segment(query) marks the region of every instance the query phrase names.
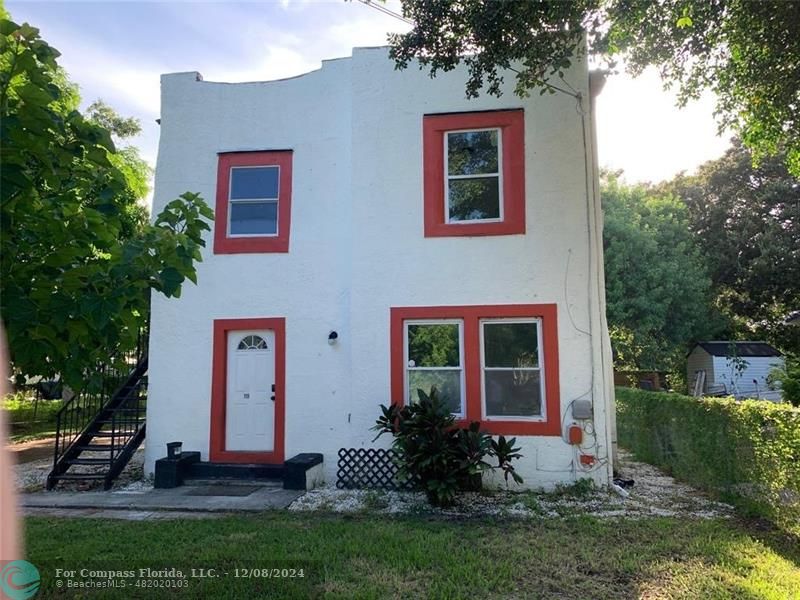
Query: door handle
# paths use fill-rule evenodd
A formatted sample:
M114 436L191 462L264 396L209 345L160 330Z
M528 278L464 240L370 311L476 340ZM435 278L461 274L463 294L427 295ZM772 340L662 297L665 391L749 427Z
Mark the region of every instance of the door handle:
M270 400L274 402L275 400L275 386L274 382L271 386L272 395L270 396Z

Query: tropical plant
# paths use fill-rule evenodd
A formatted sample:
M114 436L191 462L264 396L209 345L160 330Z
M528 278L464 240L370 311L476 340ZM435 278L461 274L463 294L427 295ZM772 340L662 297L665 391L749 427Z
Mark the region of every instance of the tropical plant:
M437 389L433 387L428 395L422 390L417 390L419 401L401 408L395 405L381 406L382 413L373 429L379 432L375 439L386 433L393 435L392 445L397 454L400 477L418 481L433 505L444 506L452 504L457 492L464 489L475 490L480 488L483 473L492 469L501 469L507 483L510 476L516 483L522 483L522 479L515 471L511 462L521 457L514 438L508 440L502 435L496 441L487 433L480 431L480 424L474 421L465 428L457 427L454 417L449 408L439 397ZM486 458L495 458L498 463L494 467Z

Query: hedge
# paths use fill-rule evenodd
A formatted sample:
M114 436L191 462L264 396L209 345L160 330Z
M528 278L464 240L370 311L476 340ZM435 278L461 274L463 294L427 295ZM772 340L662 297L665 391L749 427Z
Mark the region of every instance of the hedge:
M738 401L731 399L699 399L678 394L654 392L624 388L616 388L618 443L632 452L638 459L664 468L676 477L711 492L747 511L769 519L783 529L800 534L800 410L789 405L756 400Z

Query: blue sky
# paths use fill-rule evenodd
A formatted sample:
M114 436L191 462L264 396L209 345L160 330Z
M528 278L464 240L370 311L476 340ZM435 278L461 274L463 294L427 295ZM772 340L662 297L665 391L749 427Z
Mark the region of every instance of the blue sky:
M63 54L59 60L80 87L85 106L100 97L122 114L140 118L144 133L132 141L154 166L158 144L159 74L168 72L199 71L206 80L223 81L265 80L296 75L318 68L321 60L349 55L353 46L385 45L387 32L406 31L406 24L354 0L276 0L269 2L225 3L176 1L166 2L127 2L110 0L105 2L55 2L7 1L6 7L17 22L25 21L41 29L42 36ZM718 138L712 114L713 98L706 96L683 111L675 108L673 95L664 92L654 71L635 79L620 74L611 78L598 101L598 142L601 165L624 169L627 180L661 180L720 155L728 145L727 137ZM399 12L399 0L391 0L387 5Z

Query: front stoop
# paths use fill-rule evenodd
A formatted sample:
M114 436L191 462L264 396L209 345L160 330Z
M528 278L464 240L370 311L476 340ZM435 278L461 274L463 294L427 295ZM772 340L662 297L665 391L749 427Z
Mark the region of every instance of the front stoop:
M183 452L178 458L164 458L156 460L154 487L158 489L168 489L191 483L195 480L236 481L247 481L267 483L281 482L283 488L289 490L308 490L322 483L322 469L323 455L318 453L302 453L288 460L282 465L218 463L201 462L199 452Z

